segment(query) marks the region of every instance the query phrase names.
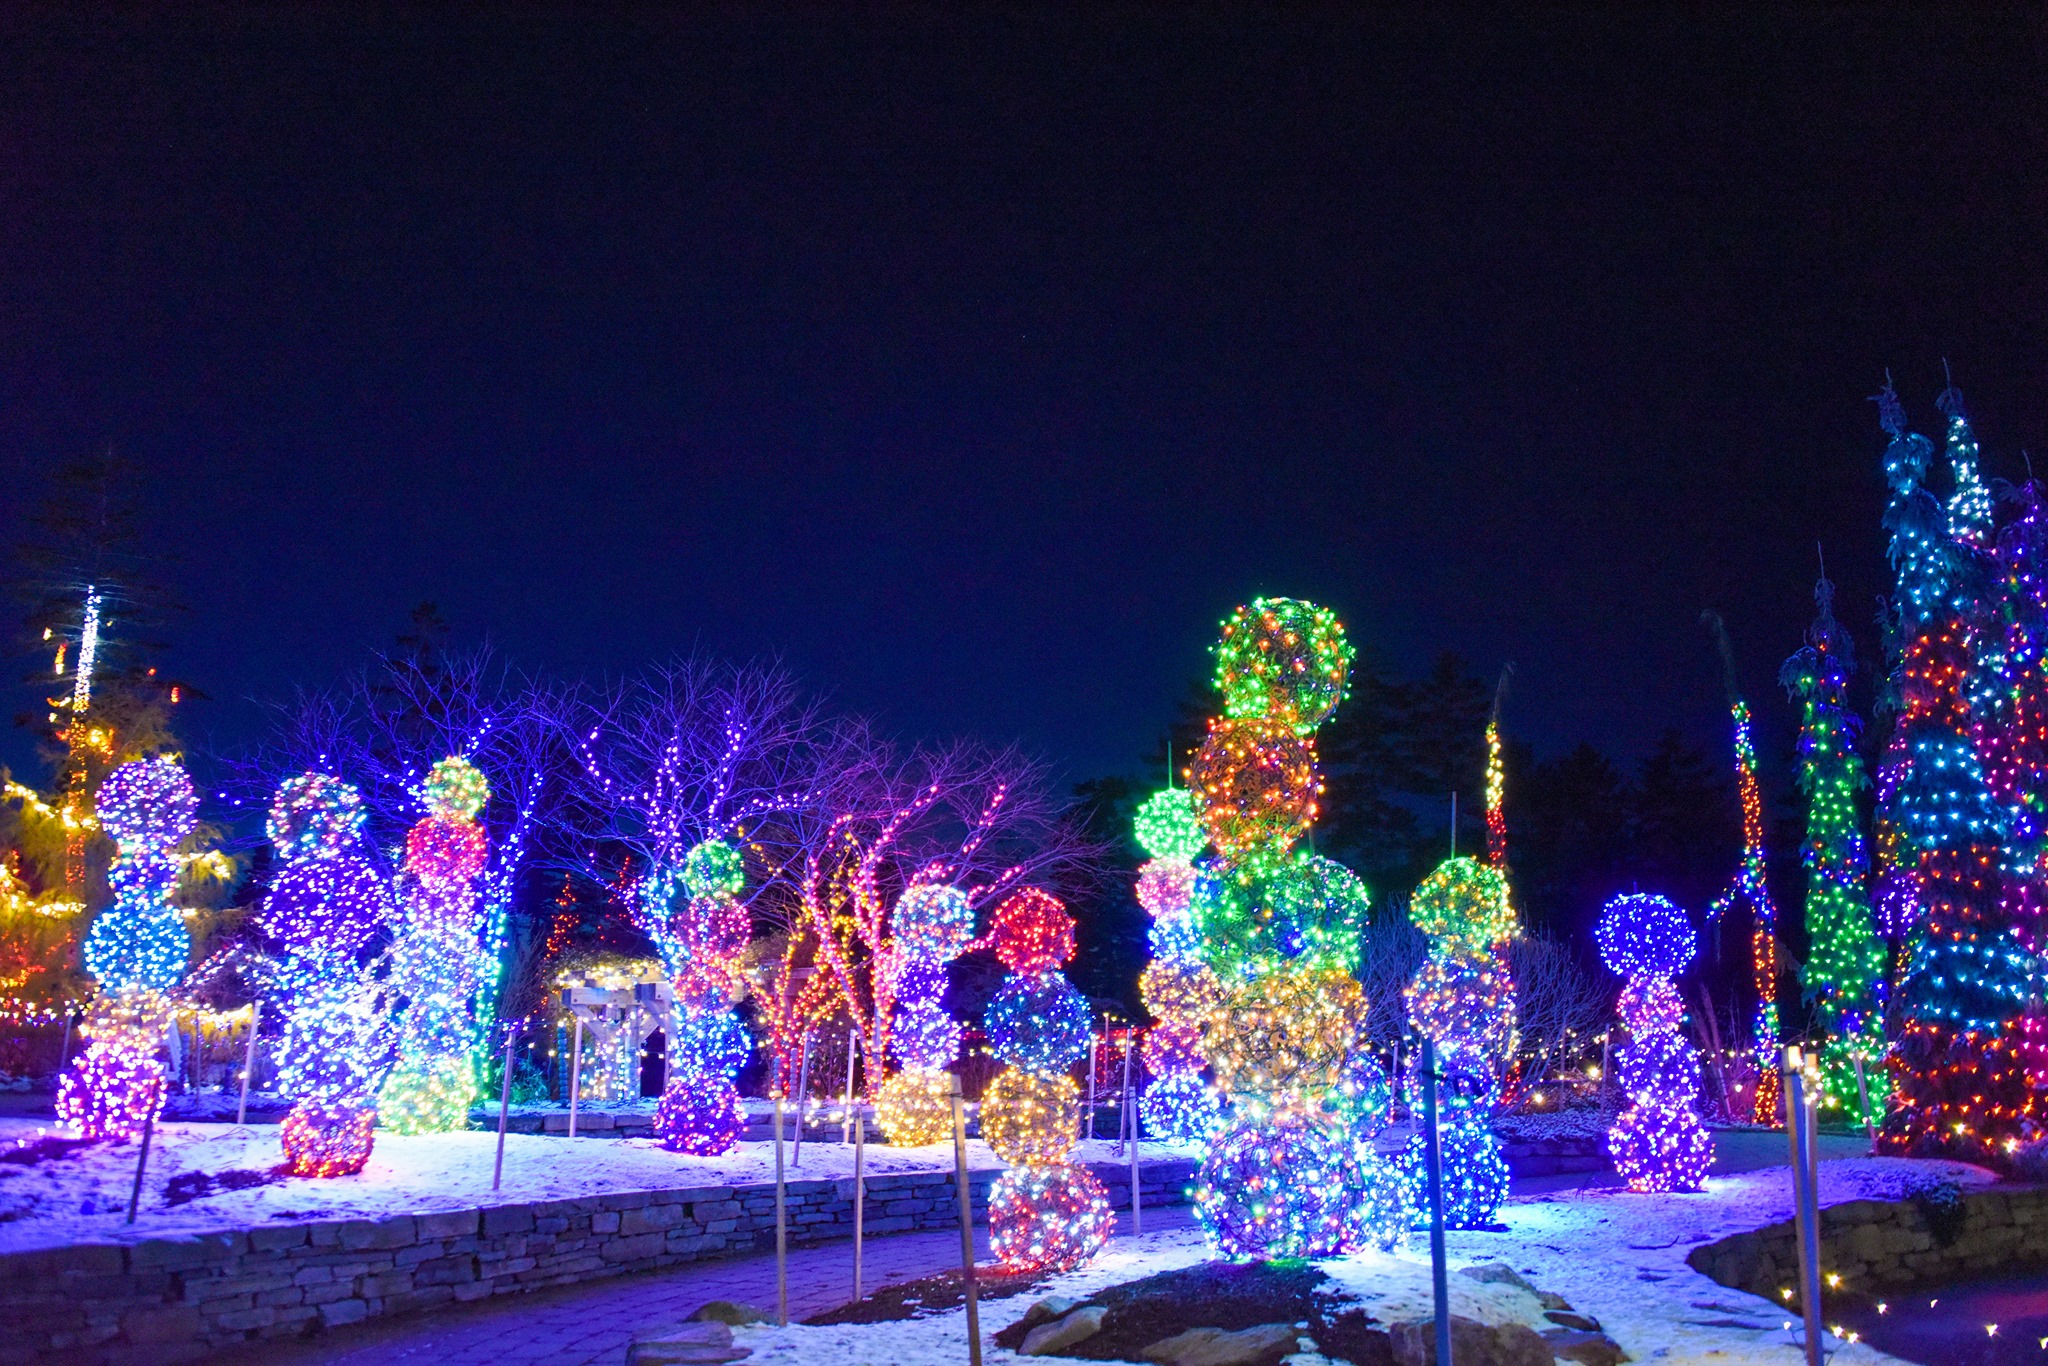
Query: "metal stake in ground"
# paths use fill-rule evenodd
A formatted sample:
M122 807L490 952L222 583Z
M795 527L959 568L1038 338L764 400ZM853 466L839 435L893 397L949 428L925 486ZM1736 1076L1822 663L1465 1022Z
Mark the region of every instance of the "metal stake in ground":
M131 1200L125 1221L132 1225L136 1221L146 1168L151 1148L156 1105L152 1104L145 1117L145 1125L131 1195Z
M796 1103L794 1134L794 1149L792 1165L801 1166L803 1135L808 1092L807 1085L812 1043L811 1035L806 1031L803 1040L803 1047L795 1097Z
M1132 1236L1136 1238L1142 1235L1139 1151L1139 1114L1136 1094L1133 1090L1128 1099L1131 1140L1129 1152L1129 1175L1131 1191Z
M68 1062L69 1044L73 1026L74 1016L73 1007L67 1002L64 1011L64 1024L57 1070L61 1073Z
M1867 1132L1874 1150L1877 1138L1875 1123L1871 1120L1864 1061L1859 1051L1852 1054L1858 1090L1859 1111L1863 1116Z
M1433 1042L1425 1036L1420 1042L1419 1067L1424 1114L1425 1160L1432 1271L1437 1366L1452 1366L1450 1315L1448 1291L1442 1180L1442 1160L1438 1120L1437 1087L1437 1056Z
M858 1033L858 1029L850 1029L848 1033L848 1053L842 1113L842 1144L851 1142L852 1101Z
M507 1027L506 1044L502 1067L501 1100L492 1188L494 1192L500 1189L509 1103L509 1094L513 1069L513 1052L517 1034L516 1027Z
M1089 1043L1088 1060L1087 1111L1086 1134L1088 1140L1092 1141L1096 1138L1097 1070L1098 1048L1099 1039L1092 1031Z
M778 1324L785 1327L788 1322L786 1190L783 1138L783 1094L778 1088L773 1094L773 1116L775 1160L776 1271L777 1285Z
M570 1087L570 1107L568 1137L573 1140L577 1135L578 1115L580 1100L580 1050L583 1031L583 1020L580 1014L576 1014L572 1005L572 1014L574 1021L574 1040L572 1048Z
M982 1366L982 1350L979 1332L978 1297L973 1244L971 1194L965 1149L964 1102L958 1073L951 1075L950 1091L953 1120L957 1199L962 1242L962 1271L970 1366Z
M1786 1113L1794 1191L1800 1297L1805 1329L1805 1356L1809 1366L1822 1366L1818 1256L1818 1222L1807 1128L1812 1117L1804 1093L1805 1075L1801 1051L1796 1045L1784 1048L1781 1093Z
M251 1001L249 1028L244 1067L242 1074L236 1124L237 1128L244 1127L246 1120L247 1101L252 1077L261 1002L257 999Z
M859 1115L855 1121L854 1198L853 1213L853 1300L857 1302L863 1297L862 1261L864 1225L864 1171L865 1115Z

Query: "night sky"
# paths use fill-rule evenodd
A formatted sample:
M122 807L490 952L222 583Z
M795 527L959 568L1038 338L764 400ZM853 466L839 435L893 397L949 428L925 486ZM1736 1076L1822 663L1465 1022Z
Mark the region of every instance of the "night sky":
M2020 477L2022 447L2048 451L2048 48L2038 11L1624 18L1614 13L1354 21L1132 11L1092 19L1016 7L976 20L919 8L851 21L810 10L457 17L342 6L90 17L19 5L0 12L0 527L8 543L46 468L109 443L145 466L165 570L186 608L168 664L212 695L183 718L199 744L247 741L268 698L361 664L423 598L524 665L595 678L676 651L779 655L807 681L906 734L1023 738L1075 777L1127 769L1156 741L1227 608L1257 592L1310 597L1340 609L1370 667L1412 674L1450 648L1484 674L1518 664L1506 724L1545 754L1586 739L1626 756L1670 725L1725 744L1721 682L1700 609L1724 611L1771 751L1789 752L1792 717L1773 681L1809 616L1818 540L1866 655L1872 598L1885 587L1874 392L1890 366L1917 427L1935 432L1944 357L1971 404L1993 476Z

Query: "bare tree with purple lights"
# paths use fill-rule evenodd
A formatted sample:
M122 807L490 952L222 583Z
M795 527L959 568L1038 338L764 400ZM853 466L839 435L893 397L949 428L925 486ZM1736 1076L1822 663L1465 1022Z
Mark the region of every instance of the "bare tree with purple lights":
M796 895L789 912L787 948L758 1002L774 1033L779 1075L787 1078L805 1030L837 1006L861 1032L871 1092L885 1071L901 961L892 918L903 891L914 886L953 886L977 909L1028 883L1054 882L1086 862L1091 851L1052 792L1046 768L1012 747L998 750L967 743L904 751L861 729L840 736L840 767L825 794L825 820L810 820L799 859L792 861Z

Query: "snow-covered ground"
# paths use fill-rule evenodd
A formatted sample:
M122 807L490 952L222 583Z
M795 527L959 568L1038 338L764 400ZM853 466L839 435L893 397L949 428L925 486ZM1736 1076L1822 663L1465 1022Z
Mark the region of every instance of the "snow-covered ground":
M283 1178L242 1189L215 1189L201 1197L167 1208L166 1192L194 1185L193 1174L250 1173L270 1177L283 1160L276 1126L173 1122L156 1128L137 1224L125 1224L139 1144L100 1144L30 1164L0 1162L0 1253L83 1241L163 1236L303 1219L365 1218L592 1196L615 1192L725 1186L773 1181L774 1143L747 1141L722 1158L698 1158L667 1153L650 1140L507 1135L502 1189L491 1191L496 1133L468 1132L406 1137L379 1132L370 1164L359 1175L331 1179ZM848 1178L853 1175L854 1146L806 1140L797 1166L792 1145L785 1145L786 1175L791 1181ZM919 1148L865 1147L865 1172L871 1176L953 1169L953 1147L946 1143ZM38 1122L0 1119L0 1152L56 1131ZM1078 1161L1119 1162L1110 1141L1082 1142ZM976 1170L1003 1166L980 1140L968 1141L968 1162ZM1146 1142L1141 1161L1188 1156L1180 1146Z
M1513 1200L1501 1211L1506 1233L1453 1233L1447 1242L1453 1268L1505 1261L1538 1288L1563 1294L1580 1312L1592 1314L1635 1361L1708 1366L1791 1366L1801 1358L1786 1314L1769 1302L1719 1285L1685 1265L1693 1246L1791 1217L1790 1169L1781 1167L1710 1179L1705 1193L1647 1197L1614 1190L1561 1191ZM880 1325L748 1327L734 1334L762 1366L831 1361L847 1366L954 1366L966 1358L964 1311L956 1310L926 1319ZM1418 1235L1397 1255L1364 1254L1323 1263L1324 1269L1383 1323L1429 1317L1431 1306L1427 1239ZM1042 1293L1080 1298L1100 1288L1208 1259L1209 1253L1196 1232L1185 1230L1116 1240L1096 1264L1052 1281ZM1821 1165L1822 1203L1901 1198L1908 1173L1940 1172L1966 1185L1991 1181L1991 1174L1963 1165L1860 1157ZM1520 1322L1549 1328L1534 1297L1512 1286L1485 1284L1453 1275L1452 1312L1488 1322ZM980 1318L985 1339L1021 1317L1041 1294L1028 1294L986 1304ZM1841 1345L1833 1366L1869 1366L1896 1360L1865 1345ZM1018 1359L991 1345L988 1361Z

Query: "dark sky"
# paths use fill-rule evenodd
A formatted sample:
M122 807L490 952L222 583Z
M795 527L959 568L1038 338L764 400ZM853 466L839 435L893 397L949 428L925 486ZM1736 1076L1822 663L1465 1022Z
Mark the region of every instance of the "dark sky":
M0 17L0 532L50 464L110 441L143 464L187 620L172 662L215 696L187 724L233 742L255 723L247 701L357 664L423 598L522 661L571 673L615 672L675 649L779 653L810 681L907 732L1023 737L1078 775L1122 768L1154 742L1225 609L1259 591L1333 604L1374 666L1410 673L1441 648L1519 667L1508 725L1547 752L1584 738L1628 753L1672 723L1719 741L1721 690L1700 608L1726 612L1754 701L1787 745L1789 714L1771 680L1808 617L1818 539L1862 644L1883 573L1874 389L1892 366L1916 423L1933 430L1945 356L1977 414L1992 474L2017 476L2022 446L2048 450L2048 52L2038 10L1728 15L1316 19L1136 10L1078 20L1018 7L844 18L742 5L714 18L585 9L544 18L328 7L84 17L22 4Z

